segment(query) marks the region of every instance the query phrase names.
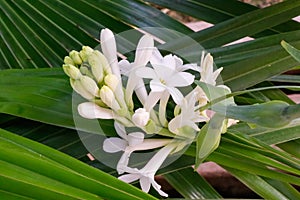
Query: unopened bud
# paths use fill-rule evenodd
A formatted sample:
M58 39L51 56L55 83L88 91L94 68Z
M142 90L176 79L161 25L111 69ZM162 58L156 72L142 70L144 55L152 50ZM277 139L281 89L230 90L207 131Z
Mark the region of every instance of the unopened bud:
M106 59L102 53L96 50L90 54L88 58L88 62L91 67L92 73L97 81L98 83L103 81L105 70L105 66L109 65Z
M82 76L82 75L79 69L76 67L70 64L64 64L63 67L64 72L72 79L75 79L76 80L81 78Z
M80 80L82 85L88 92L97 97L101 97L99 95L99 89L95 81L91 78L87 76L82 76Z
M80 80L78 80L70 79L70 84L75 91L83 97L88 100L90 100L94 99L94 95L93 95L87 91L85 89L82 85Z
M87 67L83 65L79 68L79 69L82 75L84 75L88 76L92 78L94 78L94 77L88 67Z
M75 64L80 65L82 64L82 60L79 54L80 53L74 50L72 50L69 54L70 58L72 59Z
M160 131L158 126L156 125L154 121L150 119L146 125L143 130L148 134L151 134L156 133Z
M89 55L94 51L91 47L87 46L83 46L81 51L79 52L80 56L83 61L83 62L87 62L88 58Z
M115 90L117 87L119 83L119 81L117 77L115 76L117 75L111 74L107 74L109 75L105 76L104 81L107 86L110 87L111 90L114 91L115 91Z
M120 107L118 103L115 98L115 96L113 92L109 87L104 85L101 89L100 92L100 97L103 102L108 106L114 110L117 111L121 108Z
M138 127L142 127L146 126L147 122L148 123L150 116L149 112L145 111L147 110L143 108L140 108L136 110L132 117L132 120L134 124Z
M68 56L65 56L64 61L65 64L75 65L75 64L72 59Z

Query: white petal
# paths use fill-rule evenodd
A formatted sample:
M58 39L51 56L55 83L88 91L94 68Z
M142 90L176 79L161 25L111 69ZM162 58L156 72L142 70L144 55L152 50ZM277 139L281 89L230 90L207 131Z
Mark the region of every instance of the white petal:
M124 76L129 76L130 72L132 68L131 69L131 65L128 60L122 60L118 63L120 70L121 74L126 75Z
M108 138L104 140L103 146L103 150L106 152L111 153L119 152L120 151L124 151L127 145L127 142L124 140L119 138L113 137L112 138Z
M169 122L168 127L168 129L173 133L177 134L178 132L178 130L176 130L182 126L182 117L183 116L179 115L175 117Z
M162 62L163 57L160 53L158 49L155 47L153 51L152 55L150 59L150 63L153 65L158 64Z
M140 132L135 132L128 134L128 140L129 146L134 147L134 146L142 143L144 139L144 134Z
M181 67L182 71L184 71L190 69L195 71L200 72L201 68L195 63L191 63L193 64L186 64Z
M151 91L156 92L162 92L166 90L166 86L159 81L157 80L152 80L151 82L150 80L150 85Z
M183 63L182 59L178 57L175 55L173 56L175 61L176 66L176 70L179 71L185 71L183 70L182 69Z
M168 144L168 145L160 149L148 162L142 170L144 172L148 174L151 173L151 174L155 174L165 160L172 151L176 146L173 144Z
M92 102L85 102L78 105L78 111L81 116L88 119L113 119L114 117L113 111L109 109L103 108Z
M127 140L127 136L126 131L124 126L116 121L114 121L114 127L118 135L122 138L126 140Z
M173 75L177 73L178 72L174 69L170 68L169 67L164 65L165 64L154 64L156 65L152 65L155 72L157 78L156 79L165 81L172 77Z
M151 183L148 177L141 177L140 180L140 185L142 190L147 193L149 192L151 185Z
M125 151L121 157L117 165L117 168L116 168L118 172L118 174L122 174L127 171L128 167L129 169L128 165L130 156L132 152L133 151L126 151L125 149Z
M158 101L160 98L162 94L162 92L155 92L151 91L145 103L145 106L144 106L146 110L147 111L149 112L155 105Z
M114 36L111 30L110 30L106 28L101 31L100 39L101 41L101 48L103 52L103 53L107 59L112 69L112 73L116 75L119 79L120 77L120 72L118 64L117 54L115 37Z
M136 144L138 145L134 146L134 150L137 151L146 150L155 149L166 145L171 142L171 139L144 139L144 141L140 144Z
M169 86L182 87L186 86L191 85L194 81L195 76L189 73L185 72L179 72L175 74L168 80L167 81L167 85Z
M139 79L135 88L135 91L138 98L143 105L144 105L148 96L148 94L146 88L142 79Z
M152 68L146 67L142 67L144 68L140 68L136 70L135 74L140 77L143 78L153 79L157 79L157 76L155 72Z
M168 87L167 88L167 89L175 102L175 103L179 105L180 104L181 104L183 97L182 93L176 88Z
M166 55L163 59L163 64L164 66L174 70L176 70L176 63L175 59L173 55L169 54L170 55Z
M130 183L135 181L139 179L141 176L140 174L125 174L127 175L123 175L117 178L127 183Z
M137 66L142 66L146 65L149 61L151 56L154 49L153 47L154 45L154 41L152 37L148 35L144 35L140 40L137 46L135 58L134 64Z

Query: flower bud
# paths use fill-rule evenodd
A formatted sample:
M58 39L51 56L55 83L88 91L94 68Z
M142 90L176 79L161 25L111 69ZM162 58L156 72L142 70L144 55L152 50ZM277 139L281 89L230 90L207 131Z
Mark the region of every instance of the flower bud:
M92 94L85 90L85 89L82 85L80 80L78 80L70 79L70 84L75 91L83 97L88 100L91 100L95 97Z
M87 62L88 58L88 57L94 50L88 46L83 46L81 51L79 53L80 56L83 61L83 62Z
M149 112L145 111L147 110L143 108L140 108L136 110L132 117L132 120L134 124L138 127L142 127L146 126L149 120L150 116Z
M65 64L75 65L75 64L72 59L68 56L65 56L64 61Z
M79 69L82 75L84 75L88 76L92 78L94 78L94 77L88 67L87 67L83 65L79 68Z
M105 76L104 81L107 86L113 91L115 91L115 90L117 87L119 83L119 81L117 77L115 76L117 75L111 74L107 74L109 75Z
M121 108L120 107L118 103L115 98L115 96L113 92L109 87L104 85L101 89L100 92L100 97L103 102L108 106L114 110L117 111Z
M78 80L79 79L83 76L82 75L79 69L76 67L70 64L64 64L63 67L64 72L72 79Z
M88 58L88 62L91 67L92 73L93 74L95 78L98 83L102 82L104 77L105 68L108 64L106 59L101 52L100 52L96 50L91 53Z
M72 59L75 64L80 65L82 64L82 60L79 54L80 53L74 50L72 50L69 54L70 58Z
M95 81L91 78L87 76L82 76L80 80L82 85L85 89L86 90L93 95L97 97L101 97L99 95L99 89Z

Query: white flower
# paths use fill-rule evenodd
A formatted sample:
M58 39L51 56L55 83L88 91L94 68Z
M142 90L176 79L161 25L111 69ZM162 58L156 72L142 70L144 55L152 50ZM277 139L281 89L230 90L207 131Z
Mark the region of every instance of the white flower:
M147 96L147 92L143 82L142 78L136 75L136 71L137 69L145 67L145 66L149 61L153 51L154 47L154 41L152 37L148 35L144 35L139 41L139 42L137 46L135 55L135 59L133 63L129 63L127 60L123 60L119 62L121 73L128 77L128 80L126 88L126 102L130 104L131 104L133 91L135 91L138 97L142 104L144 104L146 100Z
M172 144L169 144L158 151L148 162L143 168L139 170L137 169L129 169L126 171L130 174L126 174L119 177L119 179L127 183L130 183L134 181L139 180L141 187L141 189L145 192L149 192L151 185L152 185L155 190L162 196L166 197L169 195L167 194L161 190L161 186L154 180L154 177L156 173L169 154L177 147Z
M145 139L144 141L144 133L140 132L136 132L130 133L127 136L124 126L116 122L114 124L116 132L122 138L113 137L105 139L103 146L104 151L108 152L109 153L113 153L121 151L125 151L124 152L119 161L117 165L117 170L119 174L121 174L130 169L128 166L129 159L132 152L139 150L145 150L154 149L165 145L171 141L167 139Z
M180 114L174 117L169 123L168 127L170 131L176 134L179 134L179 129L185 127L183 126L187 126L190 127L196 131L200 130L197 125L196 123L206 121L209 119L207 117L202 115L199 111L195 111L195 105L197 101L197 94L198 93L194 92L183 99L181 104L180 107Z
M175 63L175 69L179 72L185 71L189 69L191 69L195 71L200 71L200 67L195 63L187 64L183 64L183 63L182 59L181 59L175 55L173 55L173 56ZM152 55L151 60L151 64L161 64L162 62L166 65L168 65L168 60L164 59L164 58L161 54L157 48L155 48Z
M201 60L201 64L200 66L201 68L200 73L201 77L200 81L203 82L210 84L215 86L216 84L216 80L220 73L223 69L222 67L214 71L214 66L213 68L214 63L213 62L213 58L209 53L205 55L204 51L202 54Z
M148 112L143 108L138 108L140 109L135 110L135 112L132 117L132 120L134 124L138 127L144 127L148 122L150 118L150 113Z
M150 84L151 92L162 94L164 91L168 91L172 97L176 104L180 104L183 97L182 93L175 87L182 87L187 86L193 83L194 79L194 75L190 74L190 73L178 71L177 64L179 58L171 55L168 55L159 60L156 57L154 60L150 59L151 64L153 68L146 67L137 70L137 75L143 78L151 79ZM149 104L153 104L152 102Z

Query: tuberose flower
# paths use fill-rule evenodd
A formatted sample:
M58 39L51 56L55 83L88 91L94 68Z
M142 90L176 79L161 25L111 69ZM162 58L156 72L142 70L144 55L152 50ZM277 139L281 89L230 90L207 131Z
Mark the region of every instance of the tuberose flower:
M170 131L176 134L179 134L179 129L185 126L186 126L190 127L196 131L200 130L197 125L196 123L206 121L209 119L198 111L195 111L195 105L197 101L196 97L197 97L196 91L190 95L183 99L181 104L180 105L180 114L174 117L169 123L168 127Z
M176 104L180 104L181 100L183 99L183 95L181 93L176 87L182 87L187 86L193 83L194 79L194 75L186 72L178 71L178 66L177 66L179 58L172 55L168 55L160 59L150 59L151 64L153 68L147 67L138 69L136 73L139 77L151 79L150 83L151 93L155 93L154 97L146 99L151 103L147 102L150 106L144 106L149 107L156 104L158 100L164 91L168 91L172 97Z
M113 137L105 139L103 146L104 151L105 151L109 153L113 153L121 151L125 151L124 152L119 161L117 165L117 170L119 174L121 174L131 169L131 168L128 167L129 159L132 152L139 150L145 150L154 149L165 145L169 143L171 141L167 139L144 139L144 133L140 132L134 132L127 134L124 126L117 122L115 122L114 125L115 129L117 133L120 137Z
M161 190L161 186L154 180L154 177L156 173L167 157L176 147L175 145L171 144L168 145L160 149L148 162L143 168L139 170L137 169L129 169L125 172L127 172L130 174L126 174L119 177L119 179L125 182L130 183L139 180L141 188L144 192L149 192L151 185L161 196L168 197L168 194L164 192Z

